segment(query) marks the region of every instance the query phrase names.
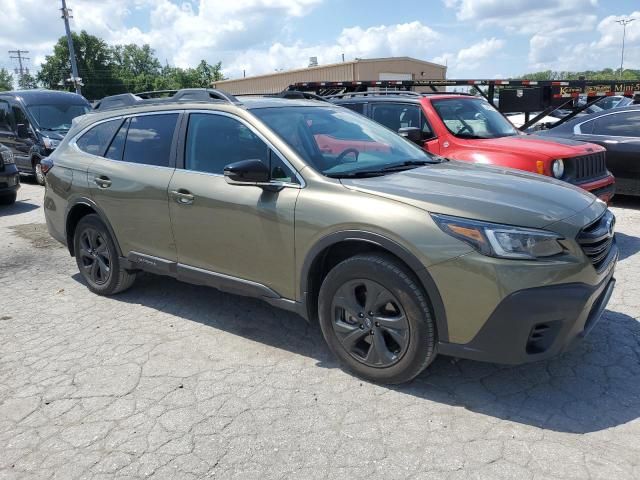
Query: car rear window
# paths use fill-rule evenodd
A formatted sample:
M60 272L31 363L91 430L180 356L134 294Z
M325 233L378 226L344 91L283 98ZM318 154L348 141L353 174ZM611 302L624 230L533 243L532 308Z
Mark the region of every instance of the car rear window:
M93 155L102 156L113 137L123 121L122 119L116 119L98 124L83 134L76 142L77 145L80 150Z

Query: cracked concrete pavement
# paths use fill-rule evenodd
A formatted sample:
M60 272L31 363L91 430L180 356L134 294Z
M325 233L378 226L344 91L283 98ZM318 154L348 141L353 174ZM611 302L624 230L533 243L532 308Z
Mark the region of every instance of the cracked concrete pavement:
M572 351L550 361L515 367L508 367L441 357L413 383L392 388L368 384L341 371L323 344L319 331L294 315L255 301L150 275L142 275L130 291L109 299L91 294L81 282L74 261L61 246L49 240L44 223L41 186L23 184L17 205L0 209L0 479L122 479L145 478L295 479L374 478L399 479L640 479L640 200L621 199L614 208L622 256L617 269L618 284L607 312L586 341Z

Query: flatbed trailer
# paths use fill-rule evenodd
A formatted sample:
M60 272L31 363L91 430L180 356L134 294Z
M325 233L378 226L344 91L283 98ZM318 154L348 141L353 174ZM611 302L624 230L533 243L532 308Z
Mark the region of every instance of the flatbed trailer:
M526 122L520 129L525 130L546 116L562 108L570 111L553 126L560 125L606 97L615 95L631 97L640 93L640 80L631 81L627 80L533 80L521 79L517 80L481 79L435 79L433 80L398 80L323 82L303 82L290 85L285 92L299 92L312 93L321 97L338 97L356 93L365 95L369 93L374 94L421 90L427 93L453 93L441 90L448 87L472 87L503 113L524 113ZM578 105L577 100L583 94L587 100L584 105ZM534 112L539 112L531 119L530 115Z

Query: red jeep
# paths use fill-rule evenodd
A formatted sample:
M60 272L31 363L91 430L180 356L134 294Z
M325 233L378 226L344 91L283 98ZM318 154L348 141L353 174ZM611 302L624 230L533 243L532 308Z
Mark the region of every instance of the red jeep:
M614 196L615 180L606 167L605 149L598 145L547 136L543 137L527 135L518 130L488 102L480 97L456 94L421 94L414 92L405 92L394 94L379 94L368 92L364 94L345 94L330 101L365 115L404 135L430 152L452 159L503 166L534 172L564 180L587 190L607 202Z

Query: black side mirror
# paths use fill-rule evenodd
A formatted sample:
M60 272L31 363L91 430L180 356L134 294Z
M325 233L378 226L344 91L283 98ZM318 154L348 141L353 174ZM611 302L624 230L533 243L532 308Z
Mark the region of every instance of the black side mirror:
M224 169L224 175L227 180L233 183L256 184L264 184L270 182L270 174L269 169L264 163L257 159L250 159L246 160L240 161L227 165Z
M412 142L418 144L422 144L422 134L419 128L415 127L403 127L398 130L398 133Z

